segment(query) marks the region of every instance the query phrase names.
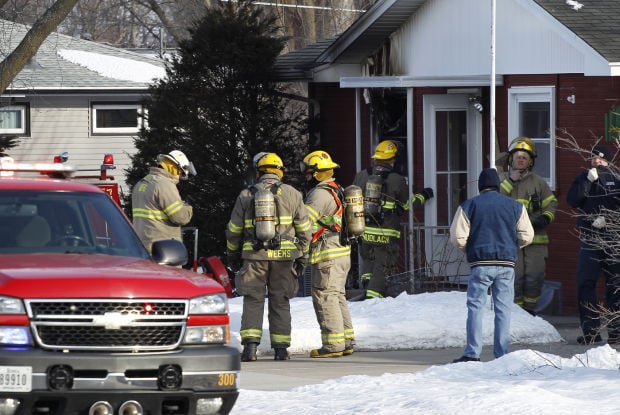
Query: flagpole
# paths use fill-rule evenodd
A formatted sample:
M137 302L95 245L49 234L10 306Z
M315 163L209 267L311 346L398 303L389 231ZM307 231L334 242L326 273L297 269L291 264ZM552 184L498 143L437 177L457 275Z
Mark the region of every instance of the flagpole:
M489 142L489 163L491 168L495 168L495 139L496 133L495 118L496 110L495 112L496 78L496 58L495 54L496 44L496 0L492 0L491 43L491 58L490 93L490 119Z

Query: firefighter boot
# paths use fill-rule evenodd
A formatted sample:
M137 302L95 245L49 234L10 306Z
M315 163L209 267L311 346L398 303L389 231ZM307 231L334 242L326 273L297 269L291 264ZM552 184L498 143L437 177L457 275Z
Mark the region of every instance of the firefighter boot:
M258 344L256 343L245 343L243 351L241 355L241 361L244 362L256 361L257 359L257 348Z
M280 347L276 347L278 348L274 348L274 360L282 360L282 361L286 360L290 360L290 356L286 348Z
M315 349L311 350L310 357L313 358L328 358L339 357L343 356L343 351L331 351L327 350L322 347L323 348Z

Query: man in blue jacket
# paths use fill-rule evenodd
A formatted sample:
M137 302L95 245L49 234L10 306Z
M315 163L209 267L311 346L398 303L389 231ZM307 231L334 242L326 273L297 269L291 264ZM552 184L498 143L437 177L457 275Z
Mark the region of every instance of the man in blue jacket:
M581 327L583 334L577 338L579 344L589 344L601 342L602 338L600 334L601 324L596 289L598 279L603 272L605 279L607 308L610 313L620 313L620 257L608 248L617 242L617 227L608 226L610 221L609 214L620 210L620 180L615 172L611 170L609 164L613 158L613 154L609 148L603 145L598 145L593 148L590 169L579 174L574 180L567 194L568 205L579 210L578 227L581 242L578 259L577 276L577 290ZM620 320L612 318L607 328L609 344L620 344Z
M518 250L532 243L534 232L526 209L523 204L499 193L500 180L497 171L488 167L480 173L478 184L480 194L462 203L455 214L450 231L450 242L465 253L471 269L467 291L467 301L468 313L466 326L467 336L467 343L463 356L453 361L454 363L480 360L483 345L482 322L489 286L491 290L495 313L494 352L496 359L508 353L510 336L510 320L514 297L515 264L518 257Z

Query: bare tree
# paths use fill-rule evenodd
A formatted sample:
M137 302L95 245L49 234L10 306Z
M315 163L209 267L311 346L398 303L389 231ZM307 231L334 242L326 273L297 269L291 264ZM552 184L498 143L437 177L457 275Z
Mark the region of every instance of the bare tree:
M69 14L79 0L58 0L38 19L20 43L0 64L0 93L4 92L18 73L22 70L27 63L37 52L40 46L45 40Z

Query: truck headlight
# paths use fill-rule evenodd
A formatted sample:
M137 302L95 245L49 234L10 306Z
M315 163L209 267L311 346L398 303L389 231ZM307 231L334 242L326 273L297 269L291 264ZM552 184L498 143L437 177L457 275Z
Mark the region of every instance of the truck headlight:
M0 345L5 346L11 345L12 346L22 346L31 345L31 341L29 328L25 326L0 326Z
M22 300L20 299L4 296L0 296L0 314L25 314L25 309Z
M187 328L184 338L183 343L188 344L224 344L229 342L229 330L228 326L222 325L214 325L212 326L193 326Z
M228 311L228 306L226 294L222 293L216 294L208 295L191 299L189 303L189 315L196 314L226 314Z

